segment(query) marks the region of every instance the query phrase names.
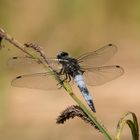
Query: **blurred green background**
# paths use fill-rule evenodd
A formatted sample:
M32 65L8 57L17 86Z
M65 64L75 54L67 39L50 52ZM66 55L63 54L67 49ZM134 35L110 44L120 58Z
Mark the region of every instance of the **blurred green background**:
M140 95L140 85L139 87L140 78L140 1L136 0L54 0L12 0L0 0L0 26L19 41L23 43L31 41L39 44L43 46L48 56L55 56L57 52L64 50L69 52L75 55L79 55L84 52L94 50L103 46L109 43L115 43L118 47L118 52L107 64L118 64L124 67L125 72L123 76L102 86L96 87L89 87L90 92L93 92L93 95L97 111L97 115L112 134L114 136L117 123L122 114L127 111L134 111L137 115L138 119L140 119L139 103ZM75 104L69 96L63 91L46 91L17 88L10 85L10 82L14 76L18 75L18 69L14 72L8 69L6 64L9 57L23 54L12 46L6 43L6 47L0 51L0 131L0 139L5 140L50 140L63 139L68 140L72 139L83 140L90 140L92 139L101 140L105 139L101 135L90 126L78 119L71 120L64 125L59 125L55 124L56 118L63 109L70 105ZM123 134L123 138L128 140L131 139L130 132L127 127ZM73 88L80 98L82 98L77 88Z

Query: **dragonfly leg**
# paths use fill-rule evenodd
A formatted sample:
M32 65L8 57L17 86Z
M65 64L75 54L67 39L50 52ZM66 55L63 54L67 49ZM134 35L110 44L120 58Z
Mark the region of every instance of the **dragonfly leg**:
M71 81L71 77L68 73L68 78L67 82L70 82Z
M63 81L61 81L56 84L59 86L58 89L61 89L62 87Z
M70 82L71 80L71 76L69 74L65 73L65 79L64 77L63 82L66 81L66 82Z
M64 69L63 68L59 71L61 72L58 72L58 75L64 75L65 76L63 80L60 81L60 83L56 84L61 86L57 88L59 89L63 88L62 87L63 82L66 82L64 81L69 82L71 81L71 76L69 74L65 73Z
M58 73L58 75L64 75L64 69L62 68Z
M59 84L61 83L57 83L61 86L57 88L60 89L62 88L62 85Z

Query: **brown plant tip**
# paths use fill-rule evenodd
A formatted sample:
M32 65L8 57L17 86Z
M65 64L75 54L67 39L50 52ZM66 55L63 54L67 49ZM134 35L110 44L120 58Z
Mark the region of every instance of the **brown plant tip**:
M42 49L38 44L29 42L24 44L27 48L28 47L32 48L38 52L42 51Z
M100 130L98 128L91 120L84 112L78 105L73 105L69 107L64 110L58 117L56 123L59 124L64 124L65 121L71 118L73 119L75 117L79 117L80 118L85 122L89 124L95 128L95 129Z
M29 43L31 42L23 44L27 47L29 47L33 49L40 54L40 55L44 60L47 64L49 64L48 59L45 52L43 51L42 47L37 44L33 43Z
M5 47L2 43L3 37L0 36L0 50Z
M4 30L0 28L0 38L4 38L5 34L5 31Z
M3 36L4 30L0 28L0 49L4 48L3 47L1 43L2 43Z

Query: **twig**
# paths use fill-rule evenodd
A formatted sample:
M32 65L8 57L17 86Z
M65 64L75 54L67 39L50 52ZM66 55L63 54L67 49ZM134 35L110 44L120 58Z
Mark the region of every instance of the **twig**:
M25 46L9 35L2 29L0 27L0 36L1 40L4 39L8 41L8 42L12 44L23 52L30 56L32 55L25 50Z

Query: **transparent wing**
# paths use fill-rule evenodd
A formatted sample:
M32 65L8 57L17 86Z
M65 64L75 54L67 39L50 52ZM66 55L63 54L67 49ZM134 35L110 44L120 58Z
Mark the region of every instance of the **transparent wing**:
M97 67L101 66L107 62L117 51L117 47L116 46L112 44L109 44L95 51L86 53L77 58L80 65L83 66L90 66Z
M46 70L42 68L44 67L39 63L40 62L36 59L33 59L29 57L12 57L11 59L10 57L7 63L10 68L18 70L20 69L20 72L27 72L25 71L30 72L30 71L33 72L39 72L43 71L42 72ZM61 68L61 66L57 60L58 59L49 58L51 59L48 59L49 64L51 65L54 70L60 70Z
M84 74L84 75L87 85L95 86L97 85L101 85L114 79L122 75L124 72L123 68L119 66L115 65L110 65L112 66L106 66L91 68L84 68L83 70L85 69L86 70Z
M52 76L50 76L49 72L48 74L41 64L36 60L29 57L13 57L9 59L8 62L7 61L9 67L13 69L13 68L23 74L23 73L27 73L29 74L19 76L12 80L11 84L14 86L20 87L31 88L37 89L52 90L58 89L61 86L57 86L56 80L54 80ZM60 71L62 67L57 60L57 59L50 58L49 60L48 58L49 65L51 65L53 69L54 70L58 72ZM67 77L64 75L62 75L60 76L61 80L63 80ZM70 82L68 81L71 84L69 85L73 85L73 81L72 78ZM37 72L39 73L36 73ZM32 74L33 73L35 74Z
M23 75L16 77L16 78L12 80L11 85L13 86L27 88L39 89L48 90L55 90L59 88L60 86L56 81L50 74L51 73L37 73L33 74Z

